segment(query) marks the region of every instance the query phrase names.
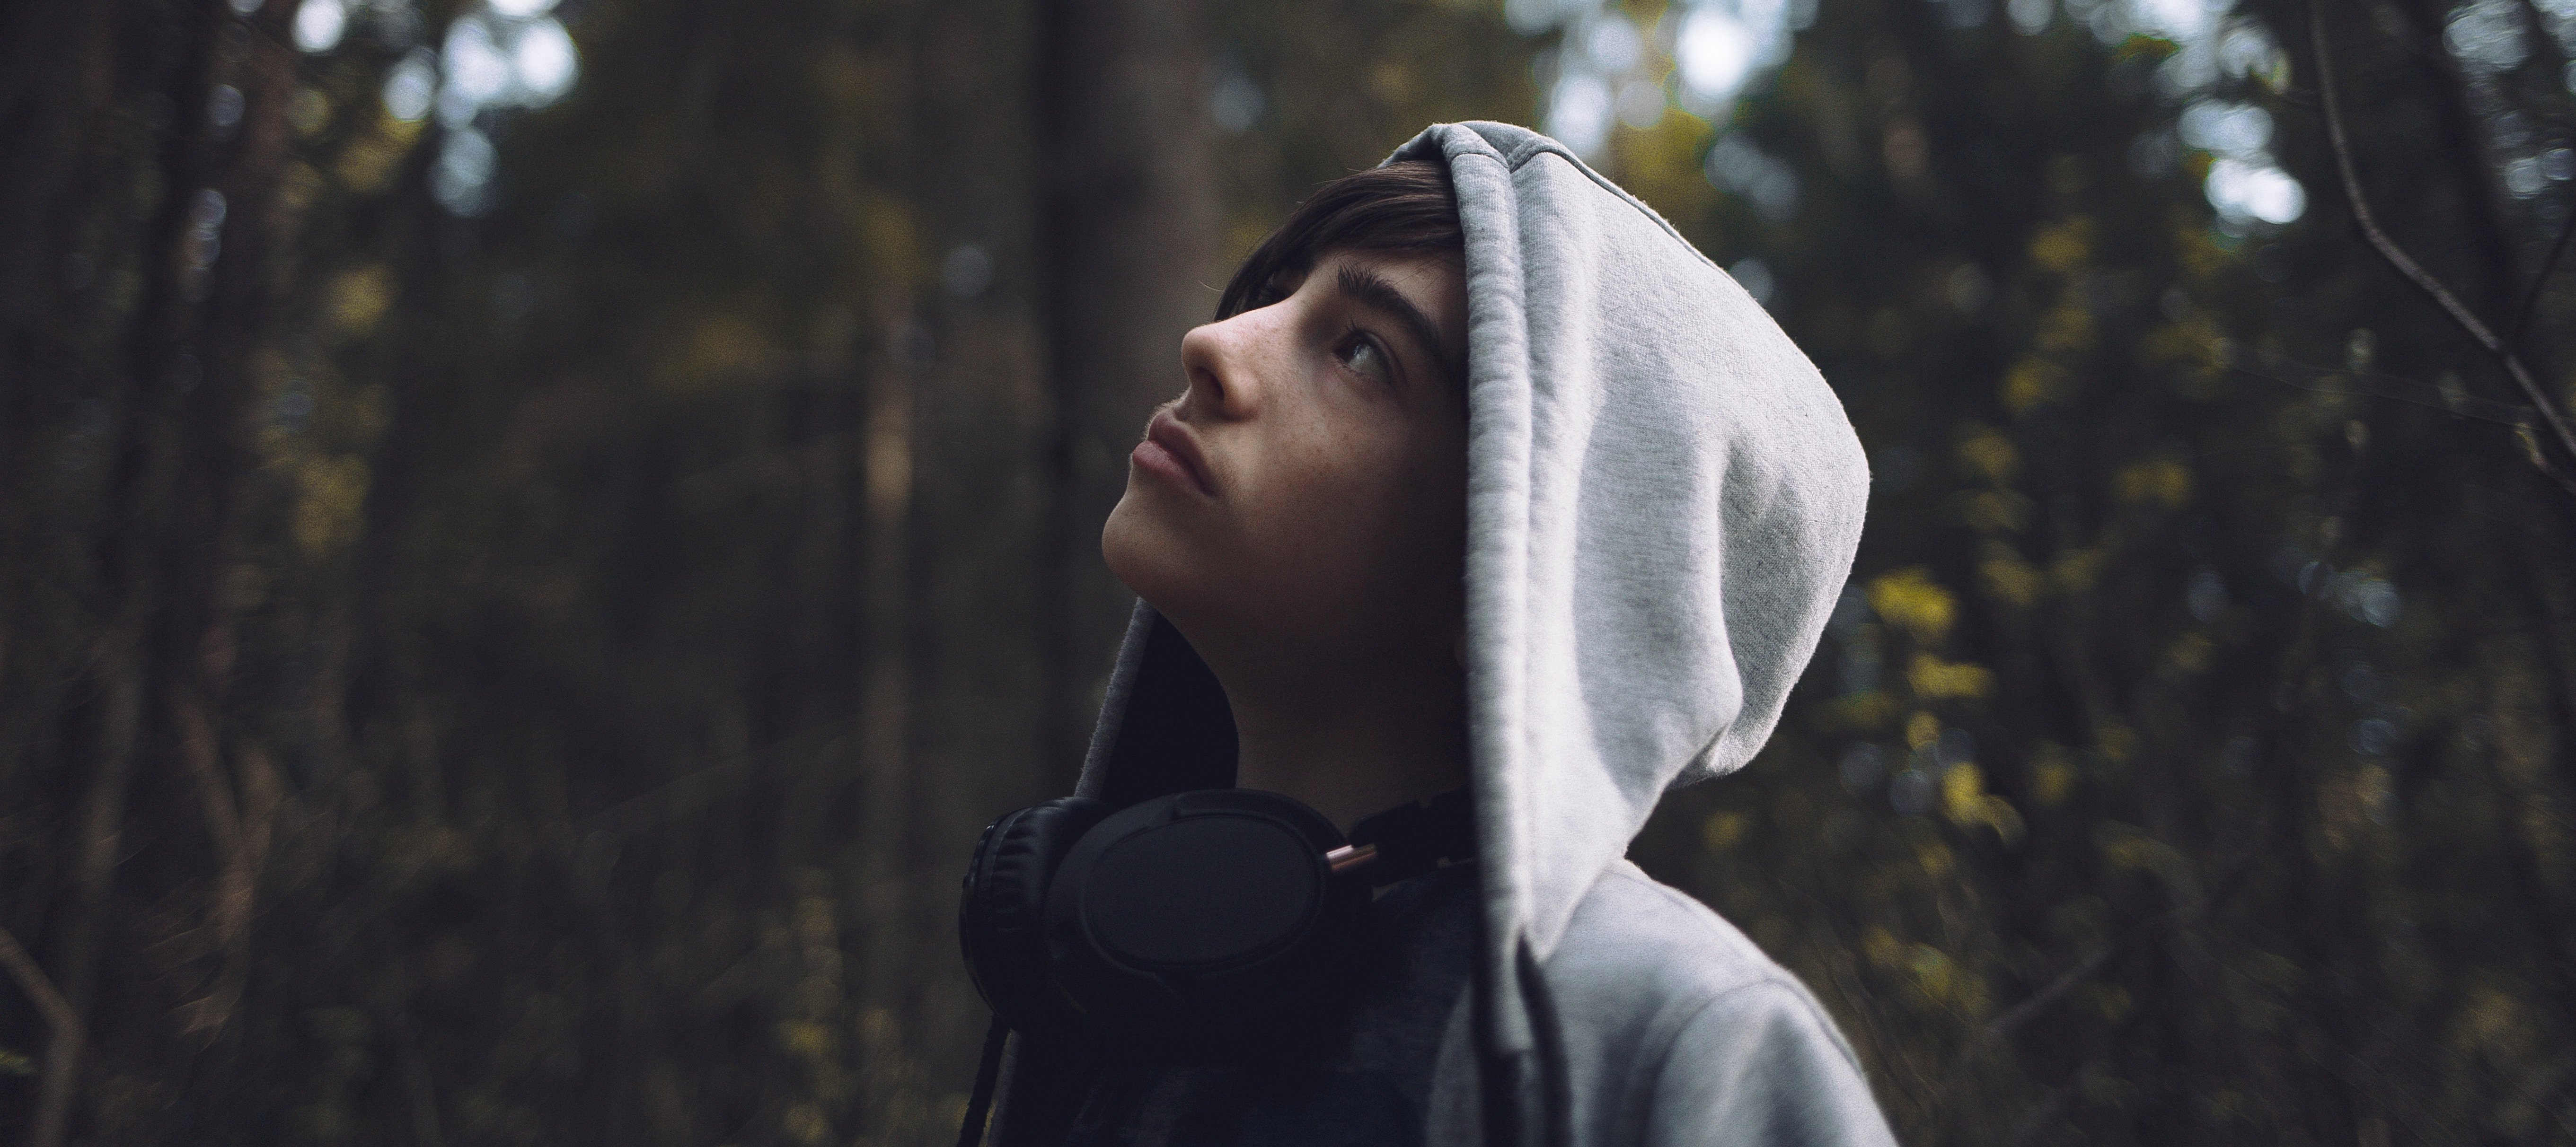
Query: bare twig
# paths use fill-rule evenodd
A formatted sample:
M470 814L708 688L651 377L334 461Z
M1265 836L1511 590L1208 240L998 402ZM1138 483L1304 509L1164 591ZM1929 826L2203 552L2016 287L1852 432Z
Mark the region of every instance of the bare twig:
M2038 990L1980 1028L1953 1062L1938 1092L1936 1103L1946 1105L1958 1094L1971 1068L1984 1054L2003 1044L2011 1033L2075 991L2131 946L2166 934L2185 932L2235 895L2256 868L2250 854L2223 865L2224 873L2203 893L2190 893L2191 899L2140 921L2095 949Z
M81 1027L77 1013L26 949L4 928L0 928L0 965L5 965L22 990L53 1030L55 1039L76 1048L81 1037Z
M2339 103L2320 3L2311 0L2309 8L2311 38L2317 61L2317 86L2338 171L2357 222L2372 248L2397 271L2434 300L2467 333L2500 361L2568 457L2576 458L2576 436L2551 399L2508 344L2473 313L2433 275L2414 260L2387 235L2370 208L2360 185ZM2576 484L2564 472L2543 466L2570 494L2576 494Z
M2572 207L2569 216L2532 281L2518 310L2516 318L2508 334L2508 339L2518 339L2527 327L2558 260L2568 244L2571 236L2576 236L2576 207Z
M2056 979L1987 1024L1978 1036L1979 1047L1996 1043L2048 1006L2071 992L2099 971L2121 948L2121 943L2117 941L2103 945L2062 973Z

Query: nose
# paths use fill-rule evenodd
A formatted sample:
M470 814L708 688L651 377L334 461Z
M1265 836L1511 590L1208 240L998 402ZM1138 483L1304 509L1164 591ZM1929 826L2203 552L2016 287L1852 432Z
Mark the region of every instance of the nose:
M1248 312L1193 328L1183 337L1181 358L1187 381L1182 403L1185 411L1203 411L1208 417L1231 420L1250 417L1258 411L1264 394L1260 376L1260 323L1251 320L1257 312Z

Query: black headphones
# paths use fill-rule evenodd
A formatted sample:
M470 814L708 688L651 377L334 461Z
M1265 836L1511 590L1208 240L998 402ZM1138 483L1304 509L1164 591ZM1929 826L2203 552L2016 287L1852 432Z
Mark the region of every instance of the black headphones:
M1160 796L1119 810L1086 797L1054 800L1005 815L985 830L966 874L959 918L961 942L973 982L1001 1021L1018 1031L1205 1042L1285 1023L1347 993L1338 989L1363 951L1370 890L1474 854L1474 837L1466 789L1373 816L1344 838L1326 817L1292 798L1255 789L1210 789Z

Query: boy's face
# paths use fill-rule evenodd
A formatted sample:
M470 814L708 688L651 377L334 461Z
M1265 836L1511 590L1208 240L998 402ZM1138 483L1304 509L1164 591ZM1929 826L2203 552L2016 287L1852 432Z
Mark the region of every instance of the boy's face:
M1457 256L1408 252L1330 252L1301 278L1274 283L1250 310L1191 331L1182 342L1185 393L1157 411L1132 456L1127 490L1103 530L1103 555L1119 579L1181 627L1203 653L1311 668L1361 659L1448 657L1461 626L1465 532L1465 289Z

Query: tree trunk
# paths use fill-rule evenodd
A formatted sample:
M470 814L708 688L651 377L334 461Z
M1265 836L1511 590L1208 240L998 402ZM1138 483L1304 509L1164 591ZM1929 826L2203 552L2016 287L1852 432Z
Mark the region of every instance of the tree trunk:
M1207 57L1196 0L1066 0L1049 6L1040 39L1041 232L1047 283L1047 363L1056 421L1050 461L1055 492L1049 529L1045 621L1053 637L1048 722L1041 766L1051 791L1069 791L1130 600L1098 558L1098 528L1124 488L1127 452L1153 406L1181 390L1178 339L1214 307L1220 225L1204 87Z

